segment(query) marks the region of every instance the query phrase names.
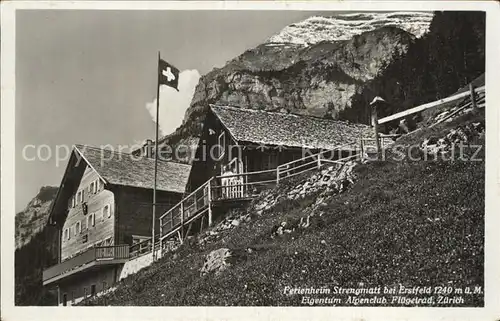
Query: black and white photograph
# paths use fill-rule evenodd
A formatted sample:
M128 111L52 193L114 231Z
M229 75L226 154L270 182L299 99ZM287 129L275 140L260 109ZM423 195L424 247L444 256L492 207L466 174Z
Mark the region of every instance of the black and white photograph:
M159 308L176 307L194 319L217 319L220 315L199 311L191 316L188 307L303 307L277 319L310 319L330 319L342 307L344 320L357 308L371 308L356 316L368 321L374 318L368 311L386 311L377 318L415 311L424 320L436 311L451 319L497 320L499 295L498 206L500 175L498 169L498 62L498 3L488 1L404 4L394 2L312 3L151 1L149 5L132 1L26 2L2 4L2 268L2 309L5 320L37 320L36 307L52 307L58 316L78 319L100 307L108 307L106 319L142 319L142 308L155 307L158 318L175 317ZM238 319L270 319L263 309ZM121 307L137 307L128 315Z

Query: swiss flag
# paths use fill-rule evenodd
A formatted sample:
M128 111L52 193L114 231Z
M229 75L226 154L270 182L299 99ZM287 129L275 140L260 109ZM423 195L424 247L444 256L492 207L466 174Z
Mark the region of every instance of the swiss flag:
M179 69L178 69L172 65L161 59L159 61L159 84L162 85L166 85L175 89L179 92L178 87Z

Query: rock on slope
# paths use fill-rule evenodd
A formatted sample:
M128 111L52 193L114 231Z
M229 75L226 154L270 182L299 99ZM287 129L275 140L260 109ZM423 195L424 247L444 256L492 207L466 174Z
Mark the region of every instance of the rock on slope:
M201 129L202 123L209 104L222 104L249 108L284 111L336 118L339 112L350 105L350 99L368 81L376 77L383 67L390 62L395 51L404 52L415 37L423 34L429 26L432 13L393 13L391 14L370 14L346 15L333 18L324 18L312 17L300 23L286 27L281 33L270 38L268 42L247 51L227 63L224 67L213 70L201 78L197 86L190 106L186 112L183 124L173 134L166 138L165 143L174 145L180 141L194 141Z
M34 235L42 230L47 223L50 207L52 202L55 198L58 188L56 187L46 186L41 188L39 192L28 204L24 210L15 215L15 239L16 249L28 243Z

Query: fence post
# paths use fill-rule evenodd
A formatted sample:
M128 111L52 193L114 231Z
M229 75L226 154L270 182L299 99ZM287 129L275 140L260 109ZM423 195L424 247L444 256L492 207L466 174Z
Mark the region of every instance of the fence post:
M184 222L184 206L182 201L181 200L180 207L180 222L181 226L180 231L182 232L180 232L182 239L183 237L183 235L182 235L184 231L183 232Z
M278 186L279 182L280 170L279 165L276 170L276 183Z
M377 160L380 160L380 153L381 149L379 137L378 126L378 119L377 110L378 100L374 100L371 104L372 118L372 125L374 129L374 132L376 144Z
M317 168L320 169L321 167L321 154L322 156L321 151L318 155L317 164Z
M209 180L208 183L208 218L208 226L210 227L212 224L212 216L211 199L211 184L212 180Z
M474 87L471 82L469 85L471 99L472 105L474 109L477 109L477 103L476 103Z
M364 159L364 145L363 138L361 138L360 141L361 157L361 161L365 160Z
M160 220L159 230L159 234L160 246L161 244L161 239L163 232L163 224L162 217L160 217L159 222Z

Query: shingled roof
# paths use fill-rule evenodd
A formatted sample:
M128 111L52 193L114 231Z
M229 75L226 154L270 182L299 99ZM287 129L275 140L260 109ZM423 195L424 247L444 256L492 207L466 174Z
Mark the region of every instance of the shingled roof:
M82 145L76 145L75 149L106 182L115 185L119 185L153 189L154 181L154 164L155 162L153 158L141 157L126 153L119 152ZM173 162L158 160L157 190L184 193L191 167L190 165Z
M369 126L362 124L356 124L342 121L302 115L289 114L233 107L211 105L211 110L238 142L243 142L279 146L330 150L347 144L346 149L352 149L359 144L360 137L373 137L373 132Z

